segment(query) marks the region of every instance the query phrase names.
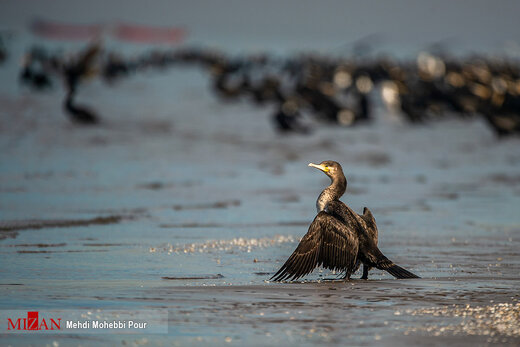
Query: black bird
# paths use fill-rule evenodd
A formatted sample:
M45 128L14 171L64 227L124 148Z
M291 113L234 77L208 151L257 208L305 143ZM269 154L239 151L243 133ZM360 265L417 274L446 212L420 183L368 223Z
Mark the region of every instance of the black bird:
M23 69L20 75L20 81L25 84L34 89L39 90L50 89L52 86L52 82L51 80L45 71L36 71L32 66L26 65Z
M340 164L334 161L325 161L317 165L312 163L308 165L322 171L331 179L331 183L319 196L316 203L318 214L311 224L307 233L302 239L296 249L285 263L271 279L277 281L297 279L311 272L318 266L346 273L343 278L347 280L359 268L360 264L364 264L363 278L367 278L369 268L374 267L386 271L397 278L419 278L418 276L398 266L384 256L377 246L378 233L376 223L368 207L364 209L364 214L360 216L339 200L346 190L347 182Z
M79 85L82 79L93 73L95 60L100 53L101 47L99 43L95 43L91 45L74 60L63 67L63 70L67 92L63 105L64 109L73 121L79 124L90 125L99 123L99 117L91 110L85 107L75 104L74 99Z
M68 115L69 115L71 120L79 124L87 125L91 125L99 123L99 119L97 115L91 110L84 106L80 106L75 104L74 100L75 92L70 90L67 95L63 104L64 109L66 110Z
M276 127L278 131L283 132L295 132L305 134L311 133L311 129L306 125L301 122L302 115L299 110L299 107L296 101L292 100L287 100L280 105L278 111L273 115L273 119Z

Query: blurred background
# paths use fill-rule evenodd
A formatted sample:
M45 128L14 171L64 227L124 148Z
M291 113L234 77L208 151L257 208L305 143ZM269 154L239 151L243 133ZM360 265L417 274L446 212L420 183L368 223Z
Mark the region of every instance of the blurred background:
M0 262L8 265L0 269L1 309L168 309L169 335L127 337L107 334L97 340L59 336L43 340L83 345L108 343L251 344L304 344L422 344L424 335L436 343L474 344L499 342L513 345L519 342L518 317L520 154L518 143L520 92L518 2L393 1L382 3L330 1L227 1L200 3L188 1L48 1L1 1L0 10ZM315 201L329 179L306 165L332 159L342 164L349 186L342 200L359 213L368 205L379 223L379 246L389 258L424 278L400 283L378 269L371 272L371 281L329 282L335 275L318 269L302 283L276 284L266 282L292 252L316 214ZM11 345L36 342L34 336L4 336ZM449 307L469 305L465 320ZM442 311L424 311L429 306Z
M408 1L396 1L386 4L369 4L362 2L352 2L332 1L319 5L311 1L289 1L281 3L272 1L262 3L235 1L225 1L218 4L195 4L189 1L158 1L152 6L144 6L139 2L105 2L55 1L46 3L27 1L20 3L5 0L2 5L2 28L23 34L35 16L50 20L80 24L108 24L119 21L129 21L133 23L152 26L180 26L189 30L189 42L237 50L298 51L310 49L333 50L371 34L383 34L395 54L404 50L414 52L440 40L452 39L460 42L455 46L487 53L492 49L501 52L508 50L508 44L514 46L518 31L515 14L518 6L515 1L504 1L498 6L485 1L475 1L470 5L441 1L434 4L419 3Z

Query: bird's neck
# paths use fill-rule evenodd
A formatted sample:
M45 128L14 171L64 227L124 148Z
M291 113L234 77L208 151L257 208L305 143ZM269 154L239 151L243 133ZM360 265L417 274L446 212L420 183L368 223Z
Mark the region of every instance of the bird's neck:
M329 202L337 200L346 192L347 183L346 179L343 174L342 176L333 178L331 184L326 188L322 192L318 198L316 205L318 213L324 211Z

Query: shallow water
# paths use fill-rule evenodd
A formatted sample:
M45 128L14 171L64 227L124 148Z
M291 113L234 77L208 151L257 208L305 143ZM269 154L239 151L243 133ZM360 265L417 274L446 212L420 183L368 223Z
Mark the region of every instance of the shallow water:
M0 310L128 310L167 309L169 316L168 334L138 335L15 335L0 334L3 344L98 345L102 344L247 345L396 345L456 345L520 344L519 319L502 322L502 304L518 305L520 265L520 162L519 139L497 140L481 121L443 121L420 126L404 125L384 109L376 110L377 121L371 126L340 130L319 126L312 136L280 136L272 130L269 107L256 109L247 102L223 103L210 92L206 75L195 69L173 69L167 73L150 73L125 80L111 88L94 81L83 86L79 96L81 102L96 108L105 122L98 128L80 128L68 123L61 111L61 89L45 94L31 94L16 87L16 82L0 84ZM315 215L315 199L329 180L306 164L329 159L340 161L348 178L348 189L343 201L360 213L365 205L371 208L379 225L381 250L392 260L422 277L416 280L396 280L377 270L372 271L369 280L335 281L336 275L317 270L297 283L271 283L267 281L294 249ZM233 50L254 46L263 40L238 40L223 29L210 38ZM294 41L290 35L278 43L283 52L313 43L313 49L332 45L316 36ZM3 82L16 80L17 61L11 61L0 70ZM213 26L195 18L193 24L195 41L204 37ZM493 310L496 316L460 314L452 307ZM335 23L326 30L359 36L359 31L337 30ZM470 26L465 27L468 37L479 37ZM488 328L468 330L477 321ZM417 43L426 42L421 33L414 34ZM13 48L21 53L24 41Z
M518 210L520 200L518 139L497 141L482 123L449 121L414 128L391 121L385 110L379 110L376 125L351 129L320 129L310 137L278 137L271 129L263 110L254 109L246 103L221 104L200 84L189 92L200 101L192 105L189 118L176 107L180 100L171 99L173 114L163 111L142 119L143 110L129 110L124 119L108 113L101 128L78 128L66 123L48 99L29 96L10 99L10 119L3 121L1 147L1 264L0 309L168 309L169 335L47 336L44 341L86 345L103 342L219 344L232 343L255 345L289 343L308 344L321 343L358 345L420 343L425 335L434 345L452 341L461 344L518 343L519 335L496 334L466 335L439 329L463 323L459 317L411 314L412 310L457 305L476 307L518 302L520 225ZM380 228L380 247L389 258L423 277L417 280L396 280L377 270L371 272L370 281L329 281L337 276L317 270L302 283L278 284L266 282L293 250L315 214L314 200L327 182L326 177L306 166L307 162L334 159L342 163L350 185L343 200L359 212L365 205L371 207ZM160 77L147 83L142 96L145 101L163 82ZM3 336L10 343L32 343L34 336ZM178 72L188 80L197 80L197 72ZM33 102L43 116L36 118L31 111ZM129 81L120 92L144 81ZM174 95L182 98L185 88L181 84ZM105 97L90 89L91 97Z

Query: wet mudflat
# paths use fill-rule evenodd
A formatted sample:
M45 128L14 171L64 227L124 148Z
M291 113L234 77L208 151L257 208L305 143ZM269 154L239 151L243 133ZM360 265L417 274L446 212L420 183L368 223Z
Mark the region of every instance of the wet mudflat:
M518 139L496 140L486 126L476 121L449 121L414 127L398 123L383 108L377 111L378 121L371 126L348 129L320 129L308 137L280 136L273 132L264 109L253 108L247 103L222 104L212 95L199 72L178 70L170 76L137 77L113 89L88 86L83 97L96 100L107 121L98 128L80 128L67 123L60 110L60 96L3 95L0 132L0 309L50 309L107 310L168 309L169 335L100 335L42 336L45 343L96 345L103 343L225 345L337 344L362 345L444 344L483 345L494 343L519 344L520 228L520 155ZM417 280L396 280L375 269L368 280L337 281L335 275L317 270L302 283L273 284L266 281L288 257L314 217L316 198L328 181L322 174L306 167L308 162L334 159L342 164L349 184L343 200L359 213L365 205L372 209L380 230L380 247L390 259L423 277ZM2 340L12 344L41 344L42 337L3 335Z

